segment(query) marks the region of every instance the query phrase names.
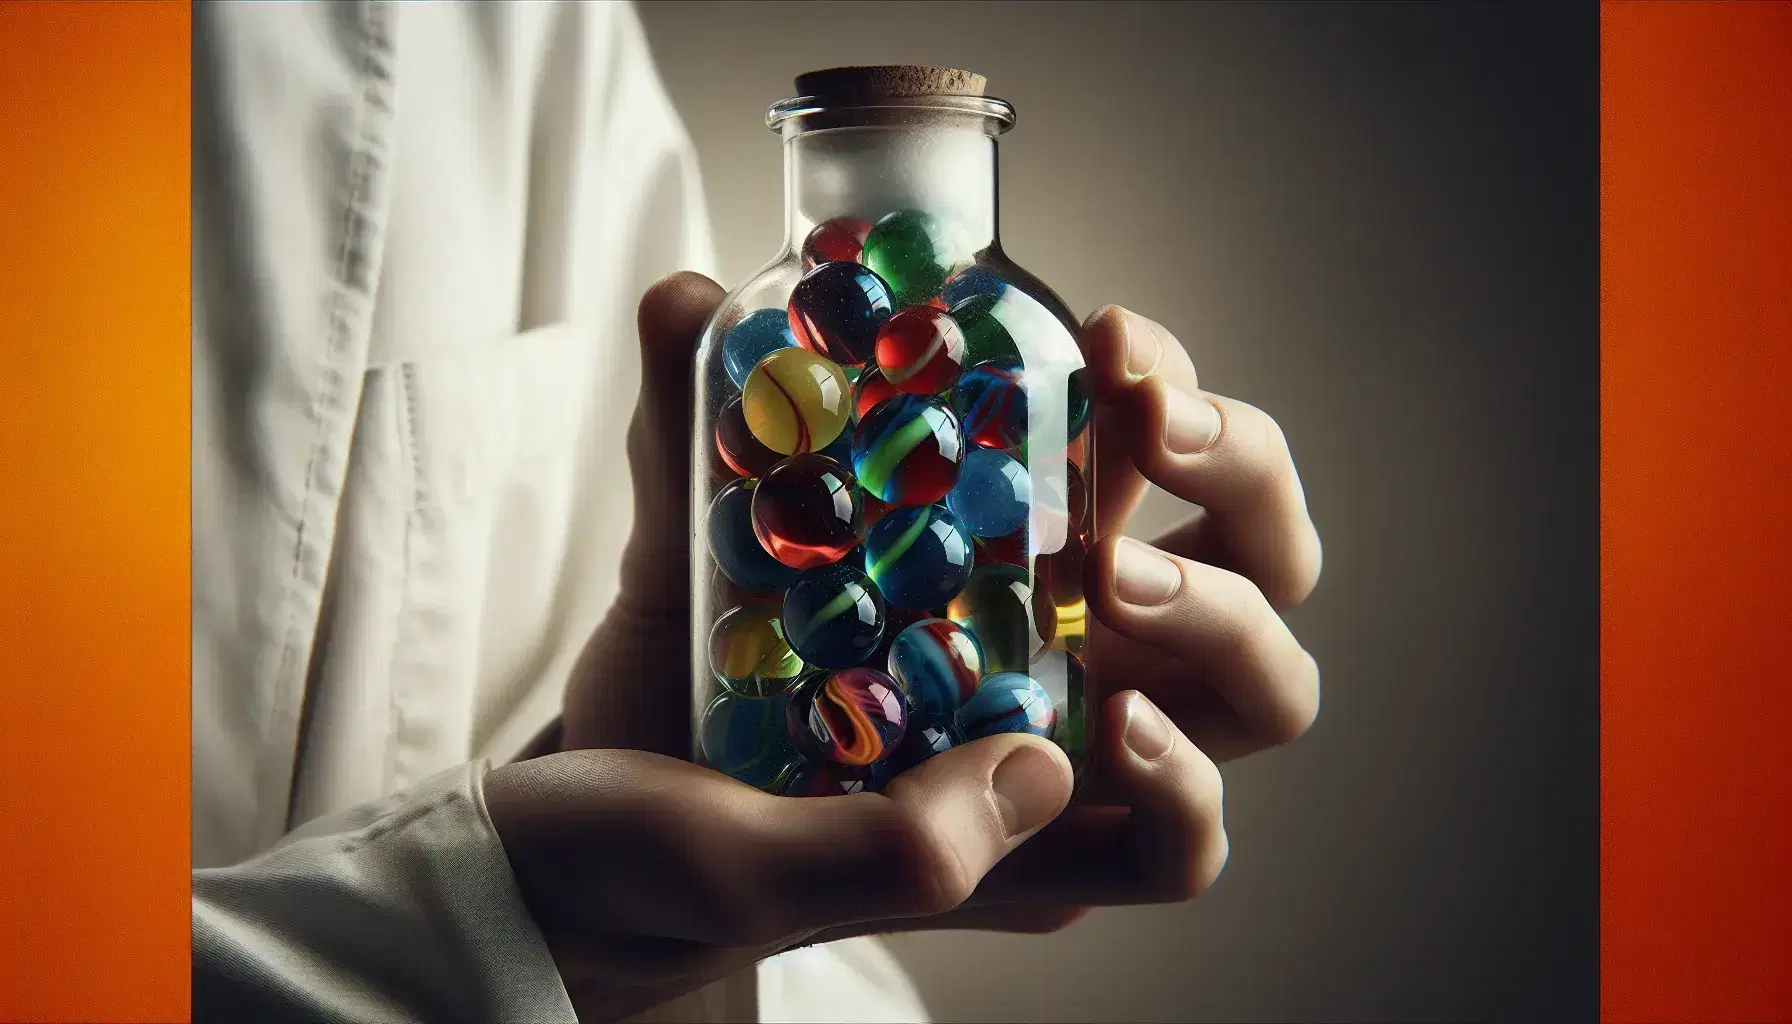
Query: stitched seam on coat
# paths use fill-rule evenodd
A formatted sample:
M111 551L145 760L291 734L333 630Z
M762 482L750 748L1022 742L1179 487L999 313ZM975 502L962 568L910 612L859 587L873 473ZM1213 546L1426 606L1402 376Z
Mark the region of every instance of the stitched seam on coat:
M268 720L262 723L264 747L257 777L259 841L266 844L290 826L291 794L302 737L296 732L307 672L297 672L299 683L294 693L295 663L308 659L318 626L319 602L313 602L311 615L305 615L303 575L308 554L316 554L319 537L307 535L323 516L324 455L331 439L327 413L342 411L348 398L357 398L364 376L360 370L345 373L336 364L353 343L355 332L366 327L377 274L377 236L381 231L372 202L376 180L384 173L389 142L384 131L392 108L388 98L392 86L390 38L383 0L366 0L354 22L362 48L358 70L361 86L339 225L341 243L336 254L325 344L323 385L308 411L314 434L304 473L304 494L299 505L285 607L286 635L273 684ZM336 472L335 490L339 506L346 454ZM323 544L333 543L330 526L324 526ZM289 717L294 724L292 736L280 728Z
M401 780L402 718L401 697L402 661L407 642L406 627L413 602L412 588L416 555L417 516L423 504L427 487L418 429L417 400L418 384L415 364L405 363L398 367L400 443L406 446L407 461L412 475L410 507L405 510L403 522L399 603L396 615L398 626L388 653L389 660L386 673L389 730L382 765L382 787L389 791Z

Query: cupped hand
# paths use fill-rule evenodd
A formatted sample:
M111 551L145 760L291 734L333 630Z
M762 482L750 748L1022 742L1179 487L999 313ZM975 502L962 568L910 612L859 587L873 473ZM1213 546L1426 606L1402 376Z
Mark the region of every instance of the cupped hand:
M635 750L574 750L513 763L491 771L485 782L486 804L528 907L540 928L582 1021L617 1020L655 1006L825 932L865 930L865 922L925 918L957 908L972 893L989 868L1060 811L1071 795L1071 767L1055 745L1017 734L949 750L900 777L878 794L802 799L771 796L682 760Z

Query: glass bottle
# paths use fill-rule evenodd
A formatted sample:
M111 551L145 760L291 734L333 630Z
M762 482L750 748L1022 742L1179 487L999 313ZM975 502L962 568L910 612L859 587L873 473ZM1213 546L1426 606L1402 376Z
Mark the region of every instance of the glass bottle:
M841 68L797 78L799 97L772 106L766 124L784 140L786 233L781 253L728 296L704 331L697 358L693 482L693 749L699 761L753 786L792 796L875 790L936 752L995 732L1026 731L1049 737L1068 753L1081 778L1090 723L1083 690L1083 554L1095 539L1093 425L1074 319L1061 299L1002 252L998 234L997 137L1015 123L1011 105L982 95L982 78L941 68Z

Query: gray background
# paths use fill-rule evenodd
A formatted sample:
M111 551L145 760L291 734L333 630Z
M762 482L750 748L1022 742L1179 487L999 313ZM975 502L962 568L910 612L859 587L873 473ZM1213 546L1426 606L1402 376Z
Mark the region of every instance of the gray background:
M1264 406L1286 427L1326 546L1325 580L1291 622L1325 671L1325 711L1301 743L1225 767L1232 860L1216 889L1190 906L1099 911L1060 935L919 934L891 940L941 1020L1592 1020L1597 1000L1597 12L1581 7L1000 3L683 3L641 7L663 74L701 153L728 285L772 256L781 238L781 148L760 119L800 71L846 63L927 62L978 70L1021 114L1001 150L1004 247L1082 313L1115 301L1162 321L1188 345L1207 388ZM1128 529L1147 538L1185 513L1159 494Z

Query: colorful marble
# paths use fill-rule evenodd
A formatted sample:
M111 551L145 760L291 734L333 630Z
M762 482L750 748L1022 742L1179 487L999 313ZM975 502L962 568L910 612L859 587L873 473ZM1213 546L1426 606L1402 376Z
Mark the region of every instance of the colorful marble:
M796 580L799 571L781 563L771 555L759 541L753 526L752 502L757 480L740 478L725 485L716 495L707 514L706 531L712 556L718 568L735 584L749 591L766 592L780 591Z
M723 359L728 376L737 387L743 386L751 372L767 355L784 348L796 347L797 343L785 311L780 309L759 309L748 314L726 334L723 340Z
M898 507L883 516L867 535L865 549L865 569L890 606L911 611L922 611L941 607L965 586L975 561L966 535L952 512L935 504Z
M878 369L885 380L903 392L920 395L935 395L951 389L962 371L965 345L962 333L947 312L931 306L916 306L903 309L892 316L879 330L874 352Z
M973 296L984 295L995 299L1008 289L1009 285L994 273L983 267L971 265L953 276L943 287L940 298L949 308Z
M726 404L716 418L715 439L716 452L724 465L736 475L747 477L760 476L785 457L765 446L752 431L746 421L743 400L738 395Z
M882 500L900 505L922 505L940 500L956 482L964 443L958 416L940 400L902 394L881 403L859 422L854 434L853 468L862 487Z
M856 416L862 421L877 405L903 392L884 377L877 367L873 366L867 368L853 385L853 396Z
M964 373L954 390L953 404L961 420L966 438L980 447L995 449L1011 449L1021 444L1027 436L1027 398L1023 384L1021 363L1011 360L993 360L977 364Z
M978 447L969 452L962 461L957 483L946 497L946 504L969 534L980 537L999 537L1014 533L1027 524L1031 509L1032 493L1031 480L1026 467L1006 452Z
M921 305L939 295L952 267L958 260L957 246L947 225L936 217L921 211L908 210L891 213L879 220L866 237L860 260L889 285L899 306Z
M965 360L967 365L996 360L1010 360L1018 363L1021 359L1020 350L1008 326L998 315L997 307L1001 294L984 292L970 295L950 305L950 313L964 336L966 344Z
M875 585L862 570L844 561L803 572L785 594L782 618L786 637L795 652L809 665L824 669L842 669L862 664L882 641L887 620L884 600Z
M903 694L890 677L874 669L857 667L806 677L791 694L787 710L789 734L799 750L808 755L851 767L867 767L891 753L902 739L907 724L907 706Z
M812 352L789 347L766 356L749 375L742 389L743 415L752 434L768 449L784 455L823 450L844 431L850 419L850 390L840 366Z
M903 738L885 758L871 766L868 773L867 788L873 791L880 791L902 773L961 743L962 739L951 716L929 718L912 712Z
M857 366L868 362L873 356L877 333L896 308L889 286L873 271L856 263L830 262L817 265L801 278L792 291L787 307L788 321L799 345L838 364Z
M859 261L866 238L872 227L871 222L857 217L843 216L818 223L806 237L801 249L805 268L812 268L823 263L832 262L854 263Z
M861 543L866 533L856 483L848 469L831 459L817 454L797 454L783 460L758 480L751 506L753 529L761 545L779 562L796 569L810 569L836 562Z
M841 765L824 759L803 758L791 763L778 777L770 789L781 795L793 797L819 797L849 795L867 790L870 772L867 768Z
M917 715L934 716L950 715L970 699L982 677L983 655L975 637L961 626L944 619L926 619L908 626L899 633L891 645L888 657L888 672L907 696L911 707Z
M968 741L1005 733L1024 733L1050 738L1056 725L1057 713L1050 697L1040 684L1024 672L1010 671L990 675L981 682L976 692L955 714L955 724Z
M762 700L723 693L705 710L699 730L700 744L706 765L754 788L769 789L799 754L788 735L788 697L784 695Z
M717 619L711 631L709 645L711 667L717 679L728 690L740 696L761 699L770 698L788 689L803 671L803 663L790 648L784 636L777 606L759 604L731 608Z
M1024 670L1039 653L1049 645L1056 631L1056 612L1046 594L1034 587L1032 578L1024 568L1002 564L990 564L975 567L964 589L947 604L947 618L970 631L977 639L984 656L985 674ZM791 627L786 616L787 636Z

